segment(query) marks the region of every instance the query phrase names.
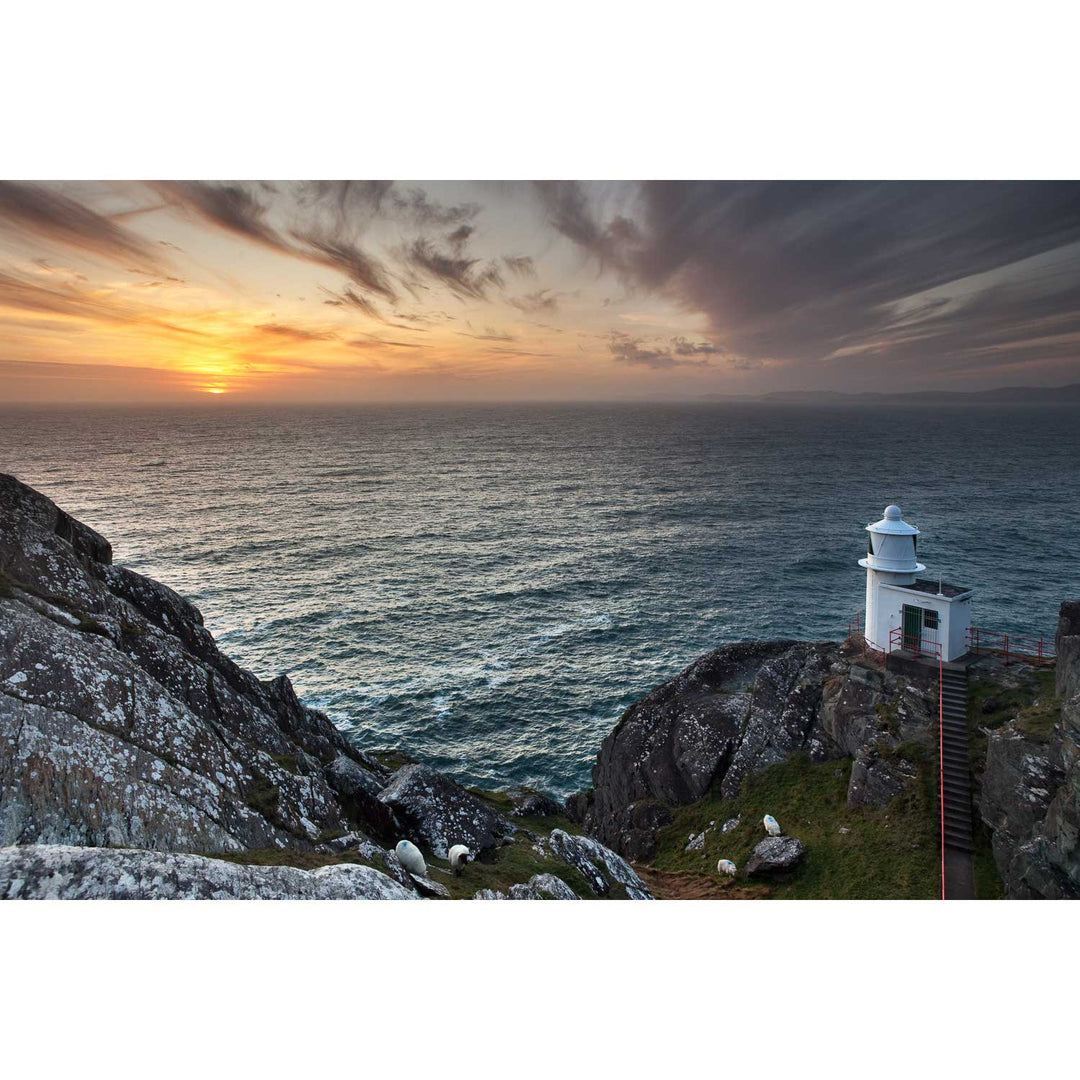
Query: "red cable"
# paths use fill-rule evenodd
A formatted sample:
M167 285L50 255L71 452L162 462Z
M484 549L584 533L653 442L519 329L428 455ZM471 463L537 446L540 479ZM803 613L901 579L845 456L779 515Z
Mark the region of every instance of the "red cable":
M940 649L939 651L939 803L941 835L941 898L946 900L945 889L945 831L944 808L944 788L943 727L943 670Z

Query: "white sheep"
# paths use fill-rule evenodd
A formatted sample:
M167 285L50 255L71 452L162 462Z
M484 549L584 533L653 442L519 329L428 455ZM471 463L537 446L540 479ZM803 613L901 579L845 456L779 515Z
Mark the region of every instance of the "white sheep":
M734 877L737 871L736 865L733 861L726 859L720 859L717 864L717 869L718 873L725 875L729 877Z
M771 814L766 814L763 819L764 828L769 835L773 837L781 835L781 829L775 818Z
M395 847L395 853L399 862L408 872L420 876L426 876L427 872L426 862L421 852L414 844L407 840L400 840Z
M459 876L464 868L473 858L472 854L468 848L461 843L450 848L448 854L448 858L451 869L455 876Z

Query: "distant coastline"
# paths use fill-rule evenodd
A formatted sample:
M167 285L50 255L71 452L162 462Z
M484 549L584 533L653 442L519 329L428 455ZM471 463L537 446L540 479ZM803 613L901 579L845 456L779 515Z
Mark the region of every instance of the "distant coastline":
M819 404L842 403L877 404L1065 404L1080 403L1080 382L1053 387L1013 386L980 391L943 391L939 390L891 393L882 392L798 391L780 391L759 395L711 395L707 400L731 402L737 401L788 404Z

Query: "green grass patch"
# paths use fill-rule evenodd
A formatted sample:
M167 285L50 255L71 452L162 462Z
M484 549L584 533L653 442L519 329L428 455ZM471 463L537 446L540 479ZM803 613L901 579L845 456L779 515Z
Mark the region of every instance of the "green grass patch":
M846 796L851 760L811 764L804 754L746 778L740 796L723 800L716 791L687 806L673 808L673 823L659 833L660 850L652 865L659 870L714 873L718 858L731 858L741 870L736 880L740 886L748 884L743 872L754 846L766 836L761 820L767 812L777 818L785 834L800 838L807 849L802 864L785 880L776 879L762 885L760 895L789 899L932 899L940 895L940 849L935 755L919 744L903 744L904 755L918 764L918 779L885 809L847 806ZM684 852L689 835L703 831L714 820L706 836L704 852ZM728 834L719 833L722 822L739 815L742 822Z
M583 875L559 859L539 854L528 837L518 836L512 844L497 849L491 862L474 862L467 865L459 878L450 874L448 864L429 858L429 869L436 867L446 870L446 873L433 872L429 876L447 887L453 899L469 899L480 889L492 889L506 893L512 884L526 883L535 874L551 873L563 880L582 900L596 898ZM614 899L625 898L625 888L616 884L608 897Z
M1015 718L1019 718L1018 729L1030 739L1047 742L1060 716L1060 701L1055 695L1055 672L1053 667L1032 669L1017 686L1004 686L990 674L969 680L967 702L970 757L974 774L979 777L985 767L987 740L984 730L994 730Z

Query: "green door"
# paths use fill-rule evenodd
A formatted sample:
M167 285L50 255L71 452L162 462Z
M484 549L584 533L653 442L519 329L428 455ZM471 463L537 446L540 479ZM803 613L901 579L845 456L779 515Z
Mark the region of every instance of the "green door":
M923 609L915 606L903 605L903 648L917 655L920 647L923 621Z

